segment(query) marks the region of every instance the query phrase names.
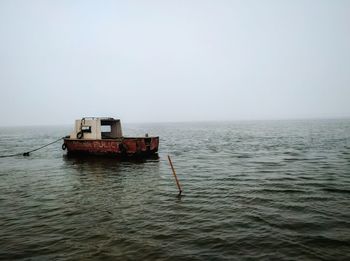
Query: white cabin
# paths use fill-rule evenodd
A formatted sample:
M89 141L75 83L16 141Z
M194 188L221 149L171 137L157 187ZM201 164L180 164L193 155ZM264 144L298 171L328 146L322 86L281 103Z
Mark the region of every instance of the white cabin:
M121 123L119 119L109 118L87 117L75 121L75 127L74 131L70 135L70 139L98 139L96 140L103 139L113 139L122 137L122 132Z

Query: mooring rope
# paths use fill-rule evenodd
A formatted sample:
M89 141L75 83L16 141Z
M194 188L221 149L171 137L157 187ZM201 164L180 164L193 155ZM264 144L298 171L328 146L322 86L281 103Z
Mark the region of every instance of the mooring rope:
M60 138L54 141L44 145L40 147L26 152L13 154L5 155L0 155L0 158L10 157L21 156L19 155L25 156L29 156L29 154L35 151L37 151L48 146L57 142L65 138L63 137Z

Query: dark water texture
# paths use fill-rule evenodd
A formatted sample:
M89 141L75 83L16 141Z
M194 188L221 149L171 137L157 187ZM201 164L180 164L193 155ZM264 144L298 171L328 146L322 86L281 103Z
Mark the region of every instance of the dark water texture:
M109 159L73 159L65 157L58 143L25 157L0 158L0 258L7 260L13 259L34 260L109 260L350 260L350 120L307 120L301 121L266 121L221 123L131 124L125 126L124 133L131 135L155 134L160 136L160 159L141 162L120 162ZM46 127L0 128L0 155L25 151L50 142L71 132L69 127ZM177 189L166 158L167 153L171 155L184 191L184 197L177 199Z

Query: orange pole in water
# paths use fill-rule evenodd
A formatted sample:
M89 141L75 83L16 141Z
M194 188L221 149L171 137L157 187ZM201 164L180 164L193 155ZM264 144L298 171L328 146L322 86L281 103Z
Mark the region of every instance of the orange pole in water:
M174 168L171 160L169 155L168 154L168 158L172 171L176 181L177 186L179 190L179 195L177 196L180 196L182 192L181 187L179 182Z

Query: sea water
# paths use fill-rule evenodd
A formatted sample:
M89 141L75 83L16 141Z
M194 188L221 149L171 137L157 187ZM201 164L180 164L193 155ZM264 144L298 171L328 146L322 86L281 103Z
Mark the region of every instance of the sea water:
M194 123L140 124L126 124L124 130L125 135L160 135L159 159L139 161L122 161L100 158L69 158L58 143L33 153L28 157L19 156L0 159L0 259L49 260L272 260L350 260L350 120L296 120L292 121L258 121ZM0 155L24 152L48 143L71 132L71 126L52 126L48 127L12 127L0 128ZM176 184L167 160L167 155L171 155L184 195L179 199Z

